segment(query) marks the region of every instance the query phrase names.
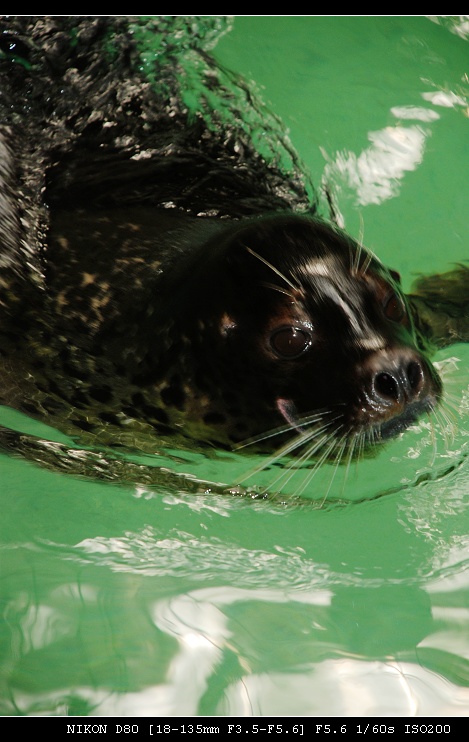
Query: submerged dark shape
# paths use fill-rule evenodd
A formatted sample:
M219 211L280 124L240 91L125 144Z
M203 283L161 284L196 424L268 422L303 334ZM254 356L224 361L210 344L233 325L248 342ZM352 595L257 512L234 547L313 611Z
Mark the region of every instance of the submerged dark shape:
M80 441L109 445L122 444L150 451L175 438L225 448L246 445L289 453L306 446L310 455L339 458L396 435L439 403L442 384L428 356L433 349L468 338L467 303L468 271L463 266L449 275L420 280L415 296L404 297L397 276L348 235L319 217L316 194L275 118L266 116L243 82L218 66L199 40L186 30L186 45L176 46L174 24L185 24L185 18L155 18L144 22L126 17L3 17L0 60L1 110L0 293L0 403L46 421ZM198 73L198 105L192 110L185 101L186 59ZM143 32L164 40L160 54L142 64ZM268 129L261 153L255 134L259 117ZM217 20L206 19L205 33L215 33ZM241 119L238 112L248 106L249 115Z

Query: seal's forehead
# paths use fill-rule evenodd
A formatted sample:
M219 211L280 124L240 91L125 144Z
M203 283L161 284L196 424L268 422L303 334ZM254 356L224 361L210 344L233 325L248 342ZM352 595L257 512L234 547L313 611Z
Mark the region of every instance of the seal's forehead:
M304 278L319 276L328 277L332 279L340 275L348 274L350 277L355 278L370 272L380 275L386 275L389 273L379 259L371 252L357 245L355 250L350 250L346 252L330 252L329 254L310 256L299 263L299 271Z
M327 256L310 258L301 265L299 271L304 279L319 277L319 276L332 279L340 273L343 274L344 268L343 259L336 255L331 255Z
M295 278L301 288L298 293L298 298L306 309L311 313L313 325L315 312L323 313L325 305L331 321L333 317L342 319L336 329L348 327L358 345L364 349L374 349L383 347L385 343L381 325L376 319L379 313L371 310L370 301L379 308L393 290L392 278L389 272L372 254L364 253L363 258L356 266L336 254L325 256L310 258L297 267Z

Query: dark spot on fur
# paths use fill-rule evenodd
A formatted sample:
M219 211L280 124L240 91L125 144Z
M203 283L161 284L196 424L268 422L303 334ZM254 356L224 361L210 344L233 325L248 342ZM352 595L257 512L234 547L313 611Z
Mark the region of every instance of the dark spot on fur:
M27 402L22 404L22 410L23 410L28 413L34 414L38 414L38 410L37 407L30 403L27 403Z
M238 418L242 415L240 408L237 406L233 407L230 407L228 408L228 412L231 417Z
M146 418L156 420L164 424L170 423L167 413L162 409L153 405L148 404L144 396L141 392L137 392L132 395L132 401L137 409L143 412ZM134 414L136 417L136 412L134 409Z
M83 409L89 407L89 399L84 393L80 391L76 391L73 395L71 399L71 403L76 407Z
M156 432L163 434L169 434L174 432L174 430L171 426L158 423L159 424L153 424L153 427Z
M143 405L142 409L144 413L147 417L152 418L156 420L161 423L167 424L170 421L166 412L160 408L156 407L152 405Z
M127 375L127 371L125 367L121 365L116 365L114 370L115 370L116 375L120 376L121 377L126 377Z
M127 405L121 407L121 411L126 415L129 417L134 418L137 416L137 411L134 407Z
M148 370L147 371L136 374L131 378L131 383L138 387L144 387L154 383L155 379L155 372Z
M183 409L185 400L185 395L182 389L179 385L170 385L161 391L161 397L165 405L173 406L179 409Z
M57 383L50 379L48 379L48 386L45 391L47 391L58 396L62 396L60 387Z
M112 389L108 386L96 387L98 386L92 386L89 390L89 396L99 402L104 403L110 402L113 398Z
M222 424L226 422L226 420L225 416L220 413L215 412L211 412L206 414L203 419L206 424Z
M231 446L228 445L214 440L209 440L210 445L221 450L228 451L232 451ZM234 441L234 442L238 443L240 441L238 440Z
M53 414L63 409L65 405L58 400L51 397L46 397L42 404L45 410L51 414Z
M72 420L74 424L81 429L88 432L92 432L95 428L93 424L88 421L84 419L78 419L76 418Z
M99 416L102 421L106 422L111 424L120 426L121 425L121 421L119 419L116 414L109 412L102 412Z
M142 407L145 403L145 399L142 393L141 392L137 392L132 395L132 403L137 407Z
M82 368L70 362L65 362L63 365L63 371L70 377L79 379L85 381L89 379L89 373Z
M197 371L194 378L195 383L200 390L204 392L205 392L209 391L210 387L210 385L205 374L199 371Z
M237 405L238 400L238 396L232 391L228 389L223 391L222 396L223 399L227 405Z
M247 429L247 424L244 422L237 422L235 426L236 430L240 432L245 432Z

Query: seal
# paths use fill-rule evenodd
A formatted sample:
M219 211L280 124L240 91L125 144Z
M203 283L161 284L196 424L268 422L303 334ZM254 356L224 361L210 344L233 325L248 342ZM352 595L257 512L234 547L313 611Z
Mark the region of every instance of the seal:
M355 455L397 434L439 405L443 384L429 358L435 348L469 338L467 315L468 270L462 266L446 276L421 279L413 296L404 296L396 273L339 228L318 215L318 201L289 148L284 149L293 163L289 171L260 154L238 121L207 120L207 110L194 115L183 105L178 72L184 56L155 62L158 87L143 75L136 36L142 22L129 18L27 17L3 18L0 76L3 86L0 175L4 194L0 209L2 244L0 402L47 422L78 440L154 451L163 443L198 444L230 449L245 445L289 454L301 448L323 459ZM205 78L223 101L234 96L213 59L198 48ZM272 127L272 150L287 146ZM152 19L150 28L161 33L160 21Z
M63 375L63 360L67 358L67 378L79 378L79 388L62 389L60 399L67 402L67 416L78 426L92 431L89 410L95 408L101 424L126 425L143 421L161 433L180 430L191 438L230 448L248 439L260 439L280 426L306 436L319 429L338 439L366 429L368 438L387 438L436 405L442 389L435 370L418 347L412 319L395 277L348 237L324 222L304 216L276 215L239 220L233 225L220 220L204 221L165 214L166 225L153 212L142 244L142 215L107 215L105 224L80 211L52 219L49 242L48 317L55 317L53 337L64 339L53 350L60 363L45 363L48 393ZM168 270L141 250L143 245L177 240L190 246ZM37 352L50 355L50 342L36 342ZM29 410L35 414L52 412L44 408ZM273 445L269 437L263 440L263 448Z

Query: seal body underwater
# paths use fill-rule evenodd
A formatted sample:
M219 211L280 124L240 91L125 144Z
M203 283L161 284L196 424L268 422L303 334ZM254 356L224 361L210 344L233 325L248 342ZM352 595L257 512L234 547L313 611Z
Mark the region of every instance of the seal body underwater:
M335 225L319 217L315 194L294 157L289 171L258 153L244 127L191 113L182 103L177 58L166 60L159 86L143 77L134 33L139 23L127 18L9 17L3 19L1 165L3 195L0 217L2 236L0 402L45 421L79 440L129 445L153 452L157 441L184 440L229 449L248 442L264 450L308 448L310 455L335 458L347 450L349 456L399 433L438 405L442 392L441 381L429 358L434 349L467 338L467 269L462 267L446 276L421 279L414 296L404 297L397 275ZM214 87L216 64L203 50L193 50L211 74L204 74ZM230 100L232 78L218 78L218 94Z

